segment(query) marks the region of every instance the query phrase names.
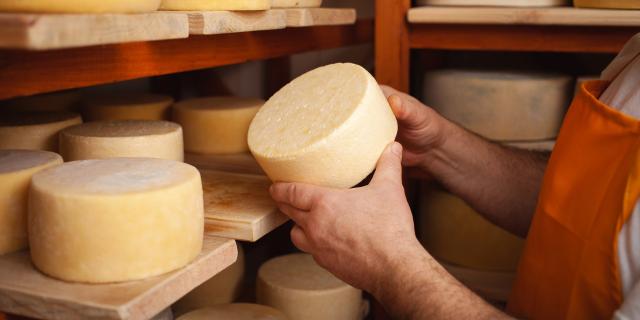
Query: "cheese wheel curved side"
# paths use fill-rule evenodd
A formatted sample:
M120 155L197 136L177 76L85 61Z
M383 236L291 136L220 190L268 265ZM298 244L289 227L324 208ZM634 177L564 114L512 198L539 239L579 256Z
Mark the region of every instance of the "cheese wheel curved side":
M54 1L44 0L4 0L0 2L0 12L21 12L44 13L139 13L156 11L160 7L161 0L138 0L134 1L126 0L112 0L108 1L90 0L58 0Z
M40 150L58 152L58 133L65 128L82 123L80 115L73 113L22 113L11 115L13 119L4 123L0 119L0 149L17 149Z
M151 94L138 94L138 95L107 97L97 97L85 99L82 112L84 121L105 121L128 120L167 120L169 117L169 110L174 101L172 97L163 95Z
M236 303L234 304L224 304L196 310L181 316L176 320L209 320L222 319L245 320L289 320L282 312L270 307L262 305L245 303Z
M271 8L271 0L162 0L162 3L160 7L161 10L202 10L231 10L235 11L252 10L267 10Z

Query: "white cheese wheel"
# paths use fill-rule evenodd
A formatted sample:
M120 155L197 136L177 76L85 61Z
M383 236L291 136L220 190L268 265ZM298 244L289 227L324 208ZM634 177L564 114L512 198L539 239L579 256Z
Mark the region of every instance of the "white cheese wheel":
M571 4L569 0L417 0L417 5L420 6L485 6L510 7L542 7L563 6Z
M151 94L133 94L131 95L124 95L107 97L103 96L99 96L87 98L83 101L84 106L83 111L83 118L85 121L128 120L165 120L169 118L169 110L174 101L172 97L163 95Z
M258 303L271 306L281 311L292 320L322 320L326 319L341 320L356 320L362 317L362 291L343 282L321 267L314 261L312 256L307 254L292 254L274 258L263 264L258 271L257 290L257 299Z
M248 151L247 134L250 123L265 101L257 99L230 97L210 97L186 100L176 103L173 109L173 120L183 126L185 139L185 151L203 154L227 154L240 153Z
M555 146L555 140L548 140L544 141L519 142L506 143L505 145L516 148L521 149L533 151L549 151L549 152L553 150Z
M163 10L209 10L215 11L222 10L232 10L236 11L251 10L267 10L271 8L271 0L163 0L160 9Z
M340 63L321 67L306 73L289 83L270 98L260 110L252 122L249 130L248 141L251 152L269 177L274 181L293 181L333 187L350 187L357 184L373 171L380 156L384 150L395 138L397 131L397 121L383 93L373 77L363 68L357 65L348 63Z
M53 1L49 0L2 0L0 3L0 12L22 12L45 13L128 13L149 12L157 10L160 4L161 0L138 0L134 1L128 0L111 0L107 1L95 0L57 0Z
M433 188L427 188L422 195L420 202L419 230L420 240L428 251L438 259L456 265L479 270L492 271L515 271L524 245L524 240L494 225L472 209L461 199L444 191L437 190Z
M432 70L426 73L424 81L424 101L448 119L470 130L491 140L502 141L523 141L552 139L556 137L571 99L573 90L573 77L559 74L547 74L531 72L452 70Z
M68 128L60 132L60 153L66 161L113 158L118 157L132 157L155 158L182 161L184 157L182 129L178 124L166 121L150 121L128 120L126 121L108 121L90 122Z
M193 260L201 252L204 228L202 183L198 170L192 166L176 161L142 158L114 158L116 159L75 161L41 171L33 176L29 197L28 230L32 261L37 268L47 275L66 281L93 283L105 283L135 280L158 275L181 268Z
M178 317L177 320L224 320L228 319L237 320L288 320L288 318L281 312L273 308L266 306L256 304L240 303L235 304L224 304L213 307L203 308Z
M238 243L238 259L230 266L190 292L174 304L172 308L177 315L183 314L197 309L219 305L234 302L241 294L245 268L245 259L243 249Z
M32 176L36 173L46 168L63 163L62 159L58 154L46 151L28 150L0 150L0 255L16 251L28 247L27 234L27 199L28 191Z
M614 9L640 9L640 1L636 0L574 0L574 6L581 8L591 8Z
M12 99L4 102L5 106L2 110L14 113L17 112L65 112L74 111L80 102L80 94L76 91L70 90L72 91L66 91L37 95Z
M272 0L271 6L274 8L303 8L320 7L322 4L322 0Z
M58 133L63 129L83 122L78 114L65 112L58 112L56 113L20 113L8 115L3 115L0 118L0 149L25 149L54 151L58 151Z

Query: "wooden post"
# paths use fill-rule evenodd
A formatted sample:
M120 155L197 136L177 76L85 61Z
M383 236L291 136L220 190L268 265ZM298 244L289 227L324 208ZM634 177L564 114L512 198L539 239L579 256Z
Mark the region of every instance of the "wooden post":
M409 43L409 26L407 22L406 16L411 4L411 0L376 0L375 37L375 69L376 77L379 83L391 86L404 92L409 92L409 52L410 48Z

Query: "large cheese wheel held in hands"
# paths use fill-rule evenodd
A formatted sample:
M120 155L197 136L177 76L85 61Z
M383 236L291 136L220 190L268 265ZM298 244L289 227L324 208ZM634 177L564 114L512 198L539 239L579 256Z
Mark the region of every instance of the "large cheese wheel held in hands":
M172 97L163 95L146 94L136 94L112 96L98 96L87 98L83 101L84 106L83 111L83 119L87 121L144 120L168 120L170 108L174 101Z
M0 149L26 149L52 151L56 152L58 149L58 133L63 129L83 122L79 114L67 112L58 112L44 113L34 112L28 113L4 114L0 115Z
M182 10L180 11L188 10L215 10L213 11L226 10L240 11L249 10L267 10L271 8L271 0L162 0L160 10Z
M250 123L265 101L259 99L230 97L210 97L186 100L176 103L173 109L173 120L182 125L184 130L185 150L189 152L204 154L230 154L248 152L247 134Z
M263 264L259 270L256 290L258 303L271 306L281 311L292 320L319 320L323 319L344 320L358 320L362 318L362 292L340 280L318 265L310 254L291 254L274 258Z
M137 158L115 158L113 159L74 161L41 171L33 176L29 197L28 230L32 261L39 270L52 277L73 282L98 283L118 282L141 279L162 274L183 267L194 259L202 249L204 225L202 184L198 169L180 162L161 159Z
M179 320L214 320L218 319L249 320L290 320L283 313L273 308L263 305L243 303L237 303L235 304L223 304L215 306L196 310L181 316L176 319Z
M306 73L286 85L269 99L254 118L249 129L248 141L251 152L269 177L274 181L301 182L333 187L353 187L373 171L380 156L384 150L395 138L397 131L397 121L383 93L373 77L363 68L357 65L348 63L340 63L321 67Z
M166 121L148 121L128 120L126 121L106 121L90 122L67 128L60 133L60 153L66 161L113 158L118 157L132 157L155 158L182 161L184 157L182 129L178 124Z
M445 69L427 72L424 79L424 102L436 110L445 117L474 132L491 140L500 141L525 141L554 139L557 135L573 93L573 78L567 75L516 71L498 71Z
M0 255L16 251L27 247L28 243L27 232L27 197L30 183L33 175L38 172L49 167L61 164L63 159L57 154L52 152L35 150L0 150Z
M43 13L133 13L150 12L158 10L161 0L111 0L107 1L95 0L57 0L53 1L49 0L4 0L0 2L0 12L20 12Z

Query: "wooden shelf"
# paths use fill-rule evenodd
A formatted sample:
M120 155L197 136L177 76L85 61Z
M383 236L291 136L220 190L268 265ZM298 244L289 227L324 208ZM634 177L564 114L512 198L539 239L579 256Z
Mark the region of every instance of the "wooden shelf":
M86 319L117 319L146 320L156 315L190 291L230 265L237 260L237 248L233 240L218 238L205 235L202 253L189 265L179 270L160 276L138 281L113 284L95 285L64 282L46 276L36 270L32 265L27 251L20 252L0 257L0 310L10 313L42 319L63 320Z

